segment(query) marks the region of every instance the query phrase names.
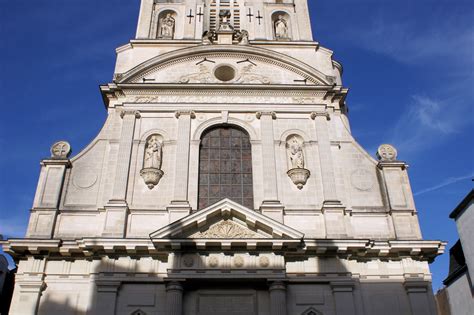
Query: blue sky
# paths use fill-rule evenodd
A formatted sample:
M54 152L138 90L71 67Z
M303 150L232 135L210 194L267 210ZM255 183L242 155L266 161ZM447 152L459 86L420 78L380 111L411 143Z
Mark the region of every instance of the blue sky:
M451 246L457 239L455 224L447 216L473 186L474 116L473 110L474 78L474 6L471 0L310 0L314 39L335 52L335 59L344 64L344 85L350 89L348 101L353 135L372 155L380 143L392 143L398 148L399 158L410 163L409 173L424 237L449 241ZM0 234L23 237L37 182L40 159L49 156L49 146L58 139L65 139L71 143L74 152L78 152L99 132L106 115L97 85L111 81L115 59L115 48L125 43L134 36L139 4L139 0L40 0L20 1L0 0L0 71L4 77L0 80L0 101L2 112L0 119ZM448 270L448 255L442 255L431 267L434 277L434 287L438 289Z

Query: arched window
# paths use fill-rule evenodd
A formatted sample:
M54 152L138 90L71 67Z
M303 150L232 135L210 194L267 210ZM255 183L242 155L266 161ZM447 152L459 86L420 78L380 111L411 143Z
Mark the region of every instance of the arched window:
M202 209L215 203L226 197L253 210L253 196L252 163L251 148L249 135L243 130L237 127L219 126L208 130L204 133L201 139L199 165L199 171L198 208Z

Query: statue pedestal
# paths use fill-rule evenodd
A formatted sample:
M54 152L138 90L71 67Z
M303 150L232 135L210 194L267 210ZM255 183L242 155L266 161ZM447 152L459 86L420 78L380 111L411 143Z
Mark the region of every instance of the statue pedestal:
M301 190L304 186L306 183L310 175L310 171L306 169L302 168L292 168L294 169L290 169L287 173L290 178L297 187L297 188Z

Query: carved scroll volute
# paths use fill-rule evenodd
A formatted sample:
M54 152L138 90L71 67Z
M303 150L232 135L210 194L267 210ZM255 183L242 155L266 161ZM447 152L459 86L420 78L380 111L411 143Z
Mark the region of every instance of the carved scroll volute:
M153 189L157 185L164 173L161 169L162 161L162 153L163 141L161 136L157 135L151 135L147 140L145 146L143 168L140 172L141 177L142 177L149 189Z
M291 135L287 138L286 145L288 161L288 167L289 169L287 173L290 178L297 187L298 189L302 189L306 183L310 175L310 171L305 168L305 157L303 147L304 140L300 136L296 135Z

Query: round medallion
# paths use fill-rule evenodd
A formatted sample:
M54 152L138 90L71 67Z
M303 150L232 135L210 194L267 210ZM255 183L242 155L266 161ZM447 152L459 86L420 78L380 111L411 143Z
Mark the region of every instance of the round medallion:
M86 189L92 187L97 181L98 177L95 170L92 169L88 167L84 167L78 166L80 167L75 168L73 172L72 179L73 183L77 188Z
M353 187L357 189L362 191L366 191L371 190L374 184L374 183L371 172L367 169L362 168L356 170L352 172L351 177L351 183Z
M264 256L263 256L259 258L259 262L260 266L265 268L269 266L270 265L270 261L268 257Z
M217 267L219 263L219 261L217 257L213 256L211 258L210 256L208 261L210 266L213 267Z
M244 265L244 258L241 256L237 256L235 257L234 258L234 264L235 266L240 268L241 267Z
M376 154L378 159L382 161L396 161L397 159L397 151L394 146L393 146L389 144L383 144L379 146L379 147Z
M51 153L51 157L54 158L64 159L68 158L71 153L71 147L69 143L65 141L59 141L55 143L51 147L50 151Z
M189 268L193 266L194 264L194 257L191 255L185 255L184 257L183 255L182 261L184 266Z

